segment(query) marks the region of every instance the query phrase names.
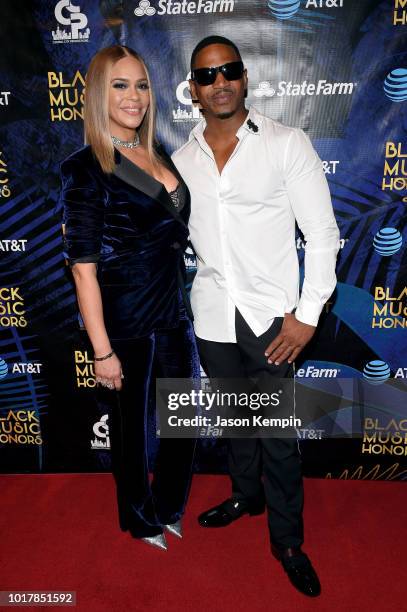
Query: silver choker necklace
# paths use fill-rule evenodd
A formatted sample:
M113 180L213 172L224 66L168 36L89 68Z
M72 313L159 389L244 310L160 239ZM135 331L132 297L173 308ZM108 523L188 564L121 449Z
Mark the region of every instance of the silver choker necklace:
M136 135L134 141L124 141L112 135L111 138L114 145L131 149L138 147L140 144L140 138L138 133L136 131Z

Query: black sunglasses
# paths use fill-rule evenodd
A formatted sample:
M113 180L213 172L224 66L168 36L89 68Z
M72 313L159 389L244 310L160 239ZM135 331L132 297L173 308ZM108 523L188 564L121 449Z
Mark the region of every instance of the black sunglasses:
M197 82L198 85L203 86L212 85L216 80L218 72L221 72L226 80L229 81L237 80L243 77L244 69L243 61L235 61L216 67L202 68L196 69L192 71L191 79Z

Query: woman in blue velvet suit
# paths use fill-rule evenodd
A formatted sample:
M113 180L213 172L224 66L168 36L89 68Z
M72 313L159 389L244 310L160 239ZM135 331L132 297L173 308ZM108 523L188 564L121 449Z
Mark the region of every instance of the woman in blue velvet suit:
M181 519L189 490L194 447L194 440L161 439L153 479L150 486L146 446L148 393L154 365L159 367L160 376L189 378L199 376L199 363L183 283L183 252L188 236L187 225L190 207L188 189L165 151L154 143L154 101L147 69L140 56L125 46L112 46L98 52L91 62L86 79L84 119L87 145L67 158L61 166L66 255L72 267L81 314L95 354L95 374L97 382L118 396L112 407L111 439L112 443L112 469L116 480L120 527L135 536L161 548L166 548L164 529L181 537Z

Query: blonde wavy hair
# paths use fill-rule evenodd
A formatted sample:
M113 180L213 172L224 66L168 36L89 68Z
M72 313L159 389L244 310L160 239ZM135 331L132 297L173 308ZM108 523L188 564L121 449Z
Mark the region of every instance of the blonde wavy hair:
M148 70L143 60L139 54L130 48L120 45L115 45L101 49L94 57L89 66L85 80L84 115L85 143L90 145L93 152L105 173L112 173L115 167L114 150L109 128L109 99L110 77L112 68L116 62L125 57L133 57L142 65L145 71L149 87L150 103L141 125L138 130L141 142L146 146L152 163L157 165L157 156L154 150L155 138L155 101Z

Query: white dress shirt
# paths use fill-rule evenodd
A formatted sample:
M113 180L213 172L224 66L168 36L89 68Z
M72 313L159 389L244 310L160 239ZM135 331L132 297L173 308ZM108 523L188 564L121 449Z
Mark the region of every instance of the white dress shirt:
M220 175L212 151L203 136L206 124L203 119L191 132L188 142L173 154L173 160L189 188L191 195L190 238L197 256L197 273L192 286L191 299L196 334L199 338L220 342L236 342L235 321L236 307L257 337L265 332L276 317L282 317L296 308L295 316L300 321L316 327L324 304L336 286L335 266L339 243L339 234L332 207L329 190L320 159L302 130L285 126L261 114L251 107L247 118L236 134L238 142ZM299 299L299 264L295 239L295 220L305 237L305 278Z

